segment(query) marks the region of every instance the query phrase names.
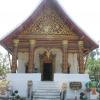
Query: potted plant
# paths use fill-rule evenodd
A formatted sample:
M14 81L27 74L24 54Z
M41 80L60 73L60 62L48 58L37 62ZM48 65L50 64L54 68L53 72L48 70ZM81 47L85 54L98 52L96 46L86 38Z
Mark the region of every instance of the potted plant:
M96 93L97 81L91 81L90 84L93 96L94 95L96 95Z
M21 100L21 98L18 94L18 90L16 90L12 93L11 97L12 95L12 99L10 100Z

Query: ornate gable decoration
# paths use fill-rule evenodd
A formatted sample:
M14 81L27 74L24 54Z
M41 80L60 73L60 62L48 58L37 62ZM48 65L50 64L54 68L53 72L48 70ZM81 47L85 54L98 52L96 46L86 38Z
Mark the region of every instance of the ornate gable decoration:
M47 9L46 7L36 19L33 23L32 21L32 24L21 33L24 34L30 34L28 33L33 34L41 34L42 35L43 34L54 35L58 34L63 35L63 34L72 35L73 34L74 35L76 34L69 29L69 28L63 21L59 16L56 11L49 7Z

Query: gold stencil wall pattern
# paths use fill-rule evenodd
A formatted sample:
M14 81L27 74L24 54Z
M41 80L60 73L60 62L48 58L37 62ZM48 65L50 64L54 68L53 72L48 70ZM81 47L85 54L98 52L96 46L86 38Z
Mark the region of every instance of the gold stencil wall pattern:
M49 7L48 7L44 9L36 19L36 20L32 22L32 24L23 31L22 34L30 34L28 33L33 34L46 34L51 35L60 34L64 35L62 34L73 35L71 34L75 35L63 21L59 16L56 11Z

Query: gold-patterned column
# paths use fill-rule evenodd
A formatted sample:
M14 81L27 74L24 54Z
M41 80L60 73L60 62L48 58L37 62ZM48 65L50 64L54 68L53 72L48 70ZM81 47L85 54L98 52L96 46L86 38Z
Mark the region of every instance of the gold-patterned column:
M84 73L84 58L83 51L84 45L83 41L79 41L78 43L79 47L79 73L82 73L80 74Z
M32 73L34 68L34 49L36 41L34 40L30 40L29 43L30 43L29 54L29 62L28 69L28 73Z
M12 56L12 62L11 71L12 73L16 73L17 67L17 61L18 49L19 40L18 39L14 39L13 42L14 46Z
M67 40L63 40L62 42L63 48L63 64L62 68L63 66L62 71L63 73L67 73L68 71L68 51L67 53L68 49L68 41Z

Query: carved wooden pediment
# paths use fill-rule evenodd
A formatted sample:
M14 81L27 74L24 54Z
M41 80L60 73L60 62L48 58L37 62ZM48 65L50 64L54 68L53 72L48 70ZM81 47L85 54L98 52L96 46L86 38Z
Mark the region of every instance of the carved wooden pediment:
M69 29L69 28L60 17L57 13L56 11L49 7L48 7L44 9L36 19L33 23L32 21L32 24L21 33L24 34L39 34L43 35L41 34L56 35L57 33L57 35L61 34L59 35L66 35L64 34L69 35L74 35L76 34Z

